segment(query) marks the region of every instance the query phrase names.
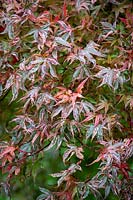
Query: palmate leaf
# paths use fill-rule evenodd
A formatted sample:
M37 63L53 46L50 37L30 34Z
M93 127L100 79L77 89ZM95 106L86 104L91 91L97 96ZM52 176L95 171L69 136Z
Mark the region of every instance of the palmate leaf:
M102 83L97 87L100 87L105 84L106 84L112 88L116 89L114 90L118 89L119 83L122 88L123 84L123 83L127 81L124 76L120 71L116 69L112 69L108 67L109 68L101 67L100 65L100 71L94 76L101 79L102 79Z
M115 26L108 22L101 22L102 25L104 30L108 32L109 31L115 31Z
M113 26L111 23L107 22L101 22L101 23L103 27L103 34L102 34L98 37L101 38L108 40L112 40L113 38L114 37L110 38L112 37L108 38L108 36L109 36L115 33L116 33L116 23L114 22Z
M88 79L88 78L84 80L78 85L78 86L75 90L75 92L71 92L73 91L64 87L56 87L61 90L56 93L54 97L57 102L55 106L62 105L63 105L62 113L62 117L65 118L67 118L71 113L74 109L77 102L77 99L85 98L81 95L82 93L82 89L83 89L85 84Z
M63 40L67 41L69 37L71 41L72 42L74 38L73 37L72 30L73 30L71 26L69 25L71 24L66 24L66 23L60 20L58 22L60 26L61 30L59 31L58 36L62 38Z
M57 42L57 43L67 47L71 48L71 44L65 40L60 37L55 37L55 42Z
M70 54L67 58L68 61L70 61L70 64L74 62L75 60L79 60L80 61L82 65L88 64L88 62L91 62L95 67L96 65L96 58L95 60L94 56L102 57L105 57L105 55L101 53L101 52L97 50L99 46L99 45L94 42L95 41L90 41L86 46L86 47L82 49L78 47L75 47L75 52L76 50L77 54L74 52L75 53L70 53Z
M56 71L55 66L59 64L57 60L57 59L54 58L50 56L51 57L44 58L41 54L40 56L36 54L34 54L32 60L28 63L21 63L21 68L22 72L21 72L22 74L24 70L26 73L25 79L31 79L29 78L33 75L34 77L36 73L42 74L41 75L41 77L44 78L48 73L49 72L52 77L58 78ZM29 66L26 66L27 65Z
M39 195L36 200L54 200L53 196L51 192L45 188L43 188L39 187L40 191L44 194Z
M47 151L56 146L56 150L58 150L61 146L64 140L66 142L65 138L63 138L63 137L58 135L58 136L53 137L49 145L45 148L44 147L44 151Z
M59 101L60 103L60 107L57 102L56 107L57 108L53 108L53 111L51 115L52 119L56 117L58 115L60 115L62 119L67 119L72 114L75 121L78 122L80 118L81 114L85 114L86 112L86 116L90 111L94 111L95 110L94 106L90 103L86 101L78 101L78 99L75 103L75 99L74 97L74 102L67 102L64 104L63 101ZM92 119L94 118L94 114L92 112L91 118L92 116L91 120ZM76 98L77 97L77 93L73 93L76 94ZM73 96L69 99L71 100L73 97ZM66 99L64 100L66 101ZM83 122L85 122L84 120Z
M15 122L17 124L15 128L18 130L22 130L27 133L33 133L34 127L35 129L35 124L33 118L32 120L31 116L24 115L26 116L22 115L18 115L17 117L12 120L12 122Z
M133 109L133 96L127 95L129 96L122 95L120 100L119 103L121 103L123 101L125 105L125 107L126 109L129 105L130 109Z
M86 64L88 60L90 62L95 66L96 64L96 60L93 56L105 57L105 55L101 53L101 52L97 50L97 46L98 47L100 46L93 41L90 41L84 49L80 50L77 57L79 58L77 59L81 61L82 64L82 61L84 65L85 63L85 58L87 59Z
M13 146L7 146L5 149L4 148L0 154L0 159L3 158L6 154L10 154L13 158L15 155L14 151L17 149Z
M121 151L124 151L125 145L123 142L117 142L113 144L112 145L112 141L106 142L103 140L101 140L100 143L101 144L105 146L105 148L100 154L97 158L97 159L93 161L90 165L100 161L100 160L105 161L105 169L107 169L109 165L110 167L114 161L116 163L121 163L121 159L120 154L121 156Z
M30 100L32 104L34 104L36 99L37 99L40 88L38 87L34 87L32 90L28 91L26 95L24 95L26 96L20 99L22 100L26 100L26 99ZM24 106L25 106L25 105L24 104Z
M104 129L103 125L100 124L96 126L92 124L90 124L87 128L86 136L86 140L88 140L90 137L92 141L96 136L97 140L103 140L103 127Z
M110 106L111 108L112 106L112 104L105 100L106 101L102 100L101 101L98 105L97 103L97 107L95 111L100 111L98 110L104 109L105 111L105 115L108 111Z
M78 183L78 189L80 196L80 198L86 199L91 192L95 197L95 198L99 199L103 199L102 195L101 194L98 190L99 189L99 185L100 181L97 179L98 180L93 180L92 178L92 180L85 182L87 183L82 182Z
M35 41L35 43L36 41L38 45L38 49L41 50L43 49L45 43L48 36L48 33L51 32L50 25L49 23L40 28L36 29L30 31L26 36L32 35L32 33Z
M102 78L102 83L97 87L99 87L105 84L110 85L108 86L113 87L113 83L114 77L115 73L114 75L114 70L109 68L102 68L95 76L99 78Z
M81 104L86 114L90 112L95 110L95 108L92 103L91 103L87 101L83 101L82 99Z
M81 159L81 161L84 157L82 153L83 153L83 148L81 147L77 147L73 145L67 145L68 149L64 152L63 159L64 164L66 161L70 160L71 157L75 154L77 158Z
M80 166L77 164L71 164L69 168L66 170L59 172L61 173L50 174L54 177L58 177L59 178L58 183L58 187L65 181L66 181L69 176L73 174L78 170L81 171L82 170Z
M8 78L10 79L7 79L4 90L6 91L10 89L11 89L12 93L12 97L11 102L17 99L17 98L19 94L19 90L25 90L25 88L23 82L23 76L19 73L14 74L16 75L12 75Z
M92 78L90 71L86 65L81 64L80 66L76 68L74 73L73 76L74 80L77 79L77 80L81 80L87 77L90 78ZM83 62L86 63L86 62L87 61Z
M97 2L95 1L97 0L90 0L92 1L88 0L76 0L76 8L78 12L82 10L88 10L88 12L91 6L92 8L93 3Z
M90 54L101 57L102 57L106 56L99 51L95 49L98 47L99 47L99 45L92 41L88 42L90 43L85 47L85 50L89 52Z
M88 78L87 78L81 82L76 89L76 92L82 94L82 89L83 89L86 82L87 82Z

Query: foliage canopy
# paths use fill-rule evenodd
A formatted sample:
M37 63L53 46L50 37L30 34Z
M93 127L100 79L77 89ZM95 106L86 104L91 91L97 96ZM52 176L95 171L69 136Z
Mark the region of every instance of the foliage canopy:
M132 69L133 53L133 18L132 5L131 1L103 0L69 0L65 1L39 0L34 1L32 0L1 0L0 21L0 110L1 114L0 145L0 167L2 171L1 180L1 186L4 190L7 196L11 196L10 188L15 184L15 180L29 179L27 176L32 176L37 188L39 186L36 181L39 170L49 170L46 168L51 168L51 177L46 177L46 183L49 178L49 183L41 186L40 191L34 198L38 200L78 200L91 198L100 199L106 199L111 197L120 199L131 200L133 196L132 191L132 168L131 157L133 153L133 140L132 136L133 124L133 97L132 93L133 79ZM50 165L45 163L50 158ZM4 120L4 127L1 125Z

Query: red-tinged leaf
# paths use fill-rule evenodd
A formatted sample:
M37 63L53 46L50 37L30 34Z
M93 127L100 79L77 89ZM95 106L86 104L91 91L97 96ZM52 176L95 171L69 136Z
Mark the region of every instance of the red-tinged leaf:
M59 15L55 17L53 21L56 23L57 22L60 20L60 15Z
M91 0L92 5L93 4L96 3L97 0Z
M124 18L123 18L120 17L120 19L126 26L128 22L128 20Z
M99 125L100 120L102 120L103 116L102 118L102 114L100 114L96 115L94 126L95 126L95 127Z
M36 17L29 11L28 19L33 22L36 22Z
M86 118L82 121L82 123L87 122L93 119L95 116L94 114L90 112Z
M64 2L63 9L63 14L65 18L67 15L67 9L66 2Z
M73 93L73 95L71 97L72 105L73 110L74 109L77 97L78 97L78 93Z
M15 170L15 175L18 175L20 172L20 168L18 166Z
M76 89L76 92L80 94L82 94L82 90L84 86L84 85L88 79L87 77L86 79L82 81Z
M67 32L68 33L71 35L72 29L70 25L68 25L63 21L59 20L58 23L60 24L61 28L62 30L63 28L63 30L62 34Z
M12 165L8 165L7 167L7 171L10 171L12 169Z
M36 20L37 22L42 23L50 21L49 20L49 11L45 11L39 15Z
M56 59L52 58L48 58L47 60L53 65L59 65L59 64Z
M38 131L34 136L32 140L32 144L34 144L34 143L38 137L39 137L41 133Z
M127 170L122 168L121 170L123 174L126 178L127 179L129 179L129 176L128 171L125 171Z
M47 11L45 11L37 17L33 14L31 10L28 10L28 19L33 22L36 23L41 23L48 22L49 19L48 18L49 12Z
M6 154L6 159L11 163L13 159L13 157L12 156L8 154L7 156Z
M72 150L74 149L68 149L70 150L66 150L63 156L63 161L64 163L69 160L70 160L70 158L76 153Z
M89 166L93 164L98 162L104 158L104 156L100 154L97 158L97 159L93 161L93 162L88 165Z
M73 198L71 192L66 192L66 200L73 200Z
M81 147L79 147L75 150L77 158L81 159L81 161L84 157L82 153L83 153L83 148Z
M9 146L5 148L0 155L0 159L4 156L9 153L13 156L15 155L14 152L16 149L16 148L12 146Z
M4 32L5 28L6 27L0 26L0 33Z
M2 165L0 166L4 167L5 166L7 161L9 161L11 163L13 159L13 157L8 154L5 154L7 155L3 157L2 160Z
M12 63L13 65L17 63L19 60L17 56L16 55L12 55L11 65Z
M67 89L61 86L58 86L57 89L59 89L63 91L67 91Z
M123 163L119 164L116 163L114 164L113 165L119 168L121 172L126 178L127 179L129 179L129 173L128 175L129 167L127 163Z

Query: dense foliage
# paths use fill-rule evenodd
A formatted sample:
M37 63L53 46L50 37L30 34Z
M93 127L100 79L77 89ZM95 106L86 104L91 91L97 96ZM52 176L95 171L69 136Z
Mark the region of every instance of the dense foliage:
M116 199L120 199L131 200L133 196L132 191L132 168L131 157L133 153L133 139L132 135L133 125L133 97L132 93L133 79L132 71L133 51L133 6L131 0L68 0L64 1L58 0L54 1L48 0L1 0L0 19L0 108L1 115L0 146L1 189L2 187L8 197L12 196L20 180L24 185L24 179L28 179L28 175L32 177L36 185L37 194L37 195L28 199L47 200L58 200L107 199ZM45 178L44 185L37 184L37 177L40 171ZM48 184L45 184L46 179L50 180ZM51 171L45 172L50 167ZM51 173L51 177L49 178L49 172ZM1 125L4 120L4 126Z

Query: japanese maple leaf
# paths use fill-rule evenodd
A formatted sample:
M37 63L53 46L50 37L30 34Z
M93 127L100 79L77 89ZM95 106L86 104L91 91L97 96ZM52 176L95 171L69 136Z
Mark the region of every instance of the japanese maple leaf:
M5 166L6 162L9 161L11 163L14 157L15 157L15 153L14 153L16 149L16 147L12 146L7 146L1 151L0 156L1 161L2 159L2 166ZM2 146L1 148L3 148Z
M124 176L128 179L129 179L129 177L128 170L129 172L129 167L127 163L122 163L118 164L120 163L116 163L112 165L116 167L118 168L119 168L119 169Z
M54 97L56 100L57 101L58 101L56 105L58 105L62 103L72 103L73 108L74 108L76 100L78 99L76 98L82 98L84 97L80 94L82 94L82 90L84 86L84 85L86 82L88 78L87 78L81 82L76 89L75 92L72 92L72 90L64 88L65 87L56 87L61 90L58 92L57 93Z

